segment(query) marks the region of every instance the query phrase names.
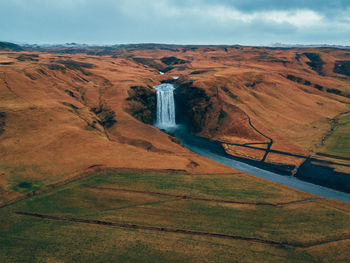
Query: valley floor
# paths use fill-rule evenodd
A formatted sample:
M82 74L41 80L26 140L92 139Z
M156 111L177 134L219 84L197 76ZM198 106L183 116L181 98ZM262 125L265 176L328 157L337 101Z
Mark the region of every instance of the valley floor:
M1 208L0 255L4 262L237 262L346 262L350 244L350 205L332 200L321 198L262 180L239 172L226 174L206 174L198 175L163 172L114 171L107 169L97 170L83 178Z

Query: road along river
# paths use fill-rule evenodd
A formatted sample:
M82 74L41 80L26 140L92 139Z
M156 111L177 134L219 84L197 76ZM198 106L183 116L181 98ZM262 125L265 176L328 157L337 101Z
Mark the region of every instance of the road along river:
M277 174L233 159L230 155L226 154L223 150L220 153L219 145L209 140L192 135L186 131L186 129L180 126L172 131L185 147L196 153L221 163L236 169L258 177L263 178L278 183L291 187L295 189L333 199L344 201L350 203L350 194L339 191L304 181L292 176L288 176Z
M190 134L187 130L185 126L175 124L175 110L173 93L174 89L173 84L163 84L154 87L157 89L158 96L157 99L163 101L157 101L157 104L163 106L157 108L157 111L164 111L171 116L163 116L164 112L157 112L157 116L162 116L163 121L158 119L156 124L159 128L172 133L178 138L185 147L196 153L246 173L278 183L291 187L295 189L314 194L325 197L343 201L350 203L350 194L328 188L304 181L292 176L286 176L256 167L248 163L242 162L227 154L223 149L219 142L213 141Z

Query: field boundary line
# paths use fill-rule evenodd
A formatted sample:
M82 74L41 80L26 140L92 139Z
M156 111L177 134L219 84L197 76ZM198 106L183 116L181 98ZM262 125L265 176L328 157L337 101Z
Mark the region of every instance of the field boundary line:
M89 185L85 185L86 189L87 188L102 190L108 190L113 191L126 192L146 194L150 194L164 196L173 197L188 200L205 201L222 203L237 204L247 205L264 206L269 206L278 207L290 205L310 202L314 202L314 201L326 199L327 198L312 198L292 201L286 202L275 203L263 202L248 202L231 200L200 197L196 197L185 195L180 195L167 193L148 191L129 189L120 188L104 187L93 186Z
M248 237L236 235L232 235L219 233L198 231L194 230L186 229L181 229L165 227L150 226L144 225L126 223L118 222L112 222L99 220L78 218L63 217L59 216L52 215L48 215L36 213L24 212L16 211L15 214L20 215L34 217L44 219L59 221L64 221L69 222L108 226L117 227L127 229L147 230L152 231L171 233L177 233L182 234L213 237L225 239L241 240L250 242L261 243L265 244L272 245L284 248L290 247L299 248L308 248L335 242L342 241L350 239L350 234L344 235L340 237L331 239L327 239L311 242L301 243L297 243L281 242L252 237Z
M78 181L92 175L92 173L103 172L114 172L125 173L138 172L153 173L151 172L158 173L163 173L186 174L190 174L186 170L170 169L143 169L135 168L113 167L107 167L101 164L95 164L89 166L81 171L77 171L70 174L68 178L46 186L40 189L30 191L24 194L22 194L13 199L7 201L0 205L0 209L22 200L45 193L49 192L59 187L64 186L70 183Z

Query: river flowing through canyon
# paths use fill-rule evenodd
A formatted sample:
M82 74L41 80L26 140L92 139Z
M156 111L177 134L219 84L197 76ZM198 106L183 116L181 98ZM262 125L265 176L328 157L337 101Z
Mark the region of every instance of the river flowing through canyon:
M186 126L182 125L177 125L175 119L174 84L165 83L154 87L157 91L157 119L155 125L156 126L161 129L174 134L185 147L196 153L236 169L258 177L291 187L295 189L318 195L343 201L350 202L350 194L339 191L301 180L295 177L282 175L266 170L262 169L236 159L232 156L226 153L220 143L215 141L193 135L188 132Z

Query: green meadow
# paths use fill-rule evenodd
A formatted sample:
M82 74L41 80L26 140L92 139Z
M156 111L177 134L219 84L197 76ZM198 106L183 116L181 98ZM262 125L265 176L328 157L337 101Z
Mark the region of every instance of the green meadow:
M0 254L1 262L257 262L347 262L346 253L350 248L350 207L342 203L323 199L274 184L240 173L220 175L189 175L162 173L136 173L98 172L86 178L26 199L0 209ZM86 219L113 222L165 229L189 230L197 233L211 233L291 244L291 247L249 240L241 240L216 236L178 233L145 229L122 228L114 226L48 219L17 214L14 212L27 212L73 219ZM286 203L279 206L268 205L267 204Z

